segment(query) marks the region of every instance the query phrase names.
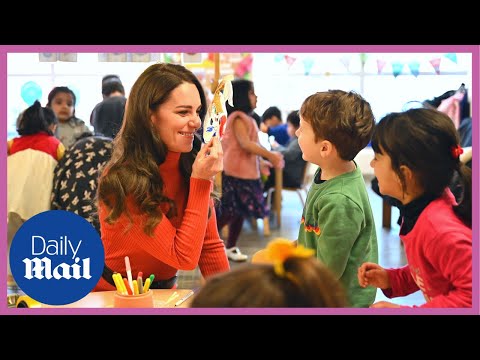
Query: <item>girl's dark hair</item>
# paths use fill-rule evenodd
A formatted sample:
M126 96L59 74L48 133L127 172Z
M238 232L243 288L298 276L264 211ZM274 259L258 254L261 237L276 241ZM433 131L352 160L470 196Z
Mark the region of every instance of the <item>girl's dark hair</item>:
M457 205L453 207L455 214L467 225L471 227L472 200L471 185L471 169L459 161L459 157L452 151L459 145L459 136L450 118L442 112L432 109L419 108L397 113L391 113L382 118L375 128L372 139L372 148L377 153L386 154L391 158L392 168L399 177L404 192L406 188L406 181L400 169L402 165L407 166L415 175L424 192L438 198L452 181L455 171L457 171L463 188L463 193Z
M165 196L163 190L164 183L161 175L158 171L158 166L165 161L168 150L166 146L158 136L150 120L151 114L170 98L171 92L183 83L189 83L195 85L198 91L202 106L199 116L203 119L206 113L206 100L204 91L199 81L191 71L180 65L164 63L158 63L150 66L141 74L132 87L126 107L123 124L114 141L114 147L111 159L106 165L104 174L100 178L97 197L111 209L105 220L111 224L126 210L126 197L132 195L141 212L149 215L144 227L145 234L152 235L154 227L161 221L162 213L159 209L159 205L166 204L168 209L166 216L170 218L176 214L176 209L174 201ZM202 140L195 135L192 152L182 153L180 157L180 168L187 190L191 174L193 162L201 146Z
M40 102L36 100L33 105L27 108L21 115L21 117L18 122L18 126L17 131L19 135L30 135L35 134L40 132L44 132L48 134L53 136L53 132L49 127L53 124L57 124L58 120L54 112L51 108L41 106Z
M233 95L233 102L234 106L233 107L226 103L226 107L228 115L235 111L241 111L247 114L249 114L254 110L251 105L249 97L249 91L253 90L253 82L249 80L241 79L236 79L232 81Z
M206 283L194 297L191 307L202 308L212 307L225 308L286 308L305 307L332 308L348 306L347 300L343 286L332 274L329 269L315 258L288 257L283 263L284 269L291 277L278 276L272 264L247 264L228 272L216 275L208 279Z

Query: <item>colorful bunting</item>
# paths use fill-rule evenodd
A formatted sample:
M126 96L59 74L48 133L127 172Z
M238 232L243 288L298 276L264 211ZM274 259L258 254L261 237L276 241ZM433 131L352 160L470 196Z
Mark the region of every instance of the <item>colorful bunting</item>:
M281 62L284 58L284 54L276 54L274 58L274 60L276 63Z
M292 57L288 55L286 55L284 56L286 63L287 61L288 67L289 68L295 63L296 59L295 57Z
M313 67L314 61L312 58L305 58L303 61L304 69L304 73L307 77L309 75L312 67Z
M419 70L420 64L419 62L414 60L415 61L410 62L408 65L412 74L416 77L419 75Z
M380 75L383 69L386 64L386 61L379 59L377 59L377 66L378 74Z
M347 70L348 72L349 68L351 59L351 55L346 55L342 56L340 60Z
M392 62L392 71L395 78L400 74L401 74L402 70L403 70L404 64L398 61L394 62Z
M368 57L369 56L365 53L360 53L360 59L362 66L362 68L365 64Z
M437 75L441 74L440 73L440 68L441 58L433 58L435 59L431 59L430 62L433 67L434 68Z
M445 57L451 60L452 62L457 63L457 57L456 53L449 53L445 54Z

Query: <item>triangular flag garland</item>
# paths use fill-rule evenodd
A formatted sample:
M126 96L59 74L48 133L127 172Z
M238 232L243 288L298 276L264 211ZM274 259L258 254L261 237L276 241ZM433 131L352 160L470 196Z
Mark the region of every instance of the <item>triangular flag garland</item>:
M441 58L433 58L435 59L431 59L430 62L434 69L437 75L441 74L440 73L440 68Z
M351 58L351 56L349 55L345 55L340 58L341 63L344 65L347 70L348 72L349 70Z
M314 60L311 58L306 58L304 59L303 60L304 70L304 74L308 76L309 75L314 63Z
M368 60L368 55L365 53L360 53L360 59L362 66L364 66L366 62L367 58Z
M418 61L413 61L408 64L408 65L413 76L414 75L416 78L419 74L419 70L420 64Z
M274 61L277 63L281 62L284 58L284 54L276 54L274 58Z
M287 62L289 68L295 63L296 59L297 58L287 55L284 56L286 62Z
M395 78L402 72L404 65L403 63L396 61L397 62L392 62L392 71Z
M386 61L379 59L377 59L377 71L378 69L377 73L380 74L381 74L381 73L383 69L386 64Z
M449 53L445 54L445 57L451 60L452 62L457 63L457 57L456 53Z

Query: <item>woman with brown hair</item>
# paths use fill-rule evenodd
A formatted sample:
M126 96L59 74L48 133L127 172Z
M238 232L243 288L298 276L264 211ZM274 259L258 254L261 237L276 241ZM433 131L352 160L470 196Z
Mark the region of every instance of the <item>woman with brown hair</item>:
M115 139L112 157L99 181L98 200L101 235L105 250L105 267L103 275L94 290L114 290L115 286L111 275L116 272L126 275L125 256L129 256L133 277L141 271L146 276L152 274L156 277L150 288L171 288L176 286L176 275L178 270L192 270L199 266L204 277L229 270L224 244L218 233L212 195L214 176L223 169L223 153L221 145L216 137L203 147L196 133L206 112L206 102L204 92L201 85L193 73L181 65L158 63L150 66L143 72L132 87L127 103L123 126Z

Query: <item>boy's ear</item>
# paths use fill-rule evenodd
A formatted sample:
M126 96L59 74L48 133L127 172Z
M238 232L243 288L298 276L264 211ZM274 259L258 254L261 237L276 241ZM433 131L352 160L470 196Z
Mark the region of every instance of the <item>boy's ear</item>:
M331 154L333 150L334 150L333 145L330 141L326 140L324 140L319 143L320 150L320 154L321 152L322 156L327 156Z

